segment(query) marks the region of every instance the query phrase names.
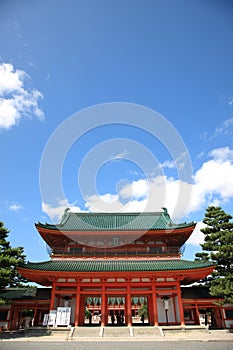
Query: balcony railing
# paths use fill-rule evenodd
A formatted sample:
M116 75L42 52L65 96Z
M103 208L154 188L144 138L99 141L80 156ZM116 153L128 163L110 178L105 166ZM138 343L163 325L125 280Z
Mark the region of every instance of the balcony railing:
M154 257L159 256L163 257L176 256L180 255L180 249L176 247L171 247L166 249L156 248L155 249L154 247L147 250L136 250L132 251L112 249L111 250L105 249L102 250L93 248L93 249L89 248L84 250L77 248L78 249L73 249L70 251L66 251L61 249L55 250L51 253L54 255L61 255L65 257L92 257L131 257L135 256L144 257L142 256L149 257Z

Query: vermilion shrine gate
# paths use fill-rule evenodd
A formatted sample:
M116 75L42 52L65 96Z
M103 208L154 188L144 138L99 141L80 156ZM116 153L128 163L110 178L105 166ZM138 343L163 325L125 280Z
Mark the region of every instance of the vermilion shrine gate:
M55 310L58 306L71 306L71 325L80 326L84 324L87 312L92 315L90 322L100 322L103 327L109 324L124 324L129 326L139 321L140 308L144 308L145 314L141 320L150 325L185 325L184 304L181 297L181 285L188 285L205 277L213 271L213 267L210 262L188 261L181 259L181 248L192 233L195 227L195 223L174 224L165 208L163 212L145 213L74 213L67 209L60 223L56 225L37 223L36 227L41 236L51 249L51 260L37 263L29 262L19 268L19 272L30 280L44 286L52 286L50 305L50 310ZM192 309L194 322L198 323L198 307L194 304L187 304L186 309Z

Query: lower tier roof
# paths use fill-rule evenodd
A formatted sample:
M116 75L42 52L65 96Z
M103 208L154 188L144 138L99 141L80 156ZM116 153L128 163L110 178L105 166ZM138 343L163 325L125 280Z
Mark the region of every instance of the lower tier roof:
M174 277L181 275L180 279L186 284L199 280L205 277L213 271L214 267L211 262L201 261L191 261L176 259L178 260L96 260L70 260L66 259L62 260L57 260L53 260L35 263L29 262L26 264L22 264L17 268L21 274L30 280L45 285L51 285L51 282L61 277L74 277L72 278L87 276L87 274L90 276L114 276L122 276L126 274L131 274L131 276L148 276L155 273L158 277L165 277L169 276Z
M32 263L34 262L28 262L20 267L32 270L52 271L75 272L118 272L127 271L131 272L136 271L157 271L180 270L190 270L209 267L214 265L212 263L204 261L198 261L176 260L83 260L53 260L42 262Z

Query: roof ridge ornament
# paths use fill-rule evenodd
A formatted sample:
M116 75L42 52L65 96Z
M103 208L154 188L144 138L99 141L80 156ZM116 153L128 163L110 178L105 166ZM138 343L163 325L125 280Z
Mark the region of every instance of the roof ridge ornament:
M69 214L71 211L71 210L68 206L64 211L64 213L61 219L60 224L60 225L64 225L69 216Z
M163 213L164 215L168 215L169 216L167 208L163 207L162 206Z

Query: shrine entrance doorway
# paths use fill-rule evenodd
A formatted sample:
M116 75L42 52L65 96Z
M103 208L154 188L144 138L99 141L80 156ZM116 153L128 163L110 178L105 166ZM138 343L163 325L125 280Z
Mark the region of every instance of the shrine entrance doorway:
M122 326L126 325L125 318L126 314L125 305L125 296L121 296L117 295L119 296L111 296L107 298L107 312L106 323L107 325L116 326Z
M135 325L148 325L150 324L149 305L149 301L147 296L143 296L133 295L135 296L131 296L131 304L132 320L132 324Z
M89 326L99 326L101 322L101 296L87 296L89 297L85 297L84 319L84 325Z

